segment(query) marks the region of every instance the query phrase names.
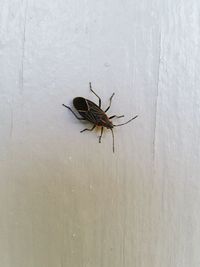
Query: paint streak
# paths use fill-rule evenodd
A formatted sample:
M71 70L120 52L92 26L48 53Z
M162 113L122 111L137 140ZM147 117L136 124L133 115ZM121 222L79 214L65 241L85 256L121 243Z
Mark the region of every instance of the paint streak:
M156 140L157 124L158 107L159 90L160 76L161 54L161 50L162 46L161 44L162 42L161 33L160 31L159 44L159 55L158 60L157 77L157 84L156 91L155 108L155 123L154 128L153 145L153 160L155 166L155 162L156 146Z
M20 81L20 91L22 95L24 88L24 66L25 50L26 37L26 33L27 17L28 1L29 0L26 0L25 4L24 19L23 33L22 48L22 55L21 64L20 79L21 83Z

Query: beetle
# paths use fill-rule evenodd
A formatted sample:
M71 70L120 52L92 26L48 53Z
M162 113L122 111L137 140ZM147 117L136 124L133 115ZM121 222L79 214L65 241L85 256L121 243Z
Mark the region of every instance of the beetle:
M86 128L80 131L81 133L85 131L93 131L97 126L101 127L101 133L99 137L99 143L101 143L101 139L103 134L104 127L111 130L113 142L112 141L113 152L113 154L115 150L114 141L114 137L113 128L127 124L138 117L138 115L135 116L129 120L127 122L115 125L111 120L111 119L116 118L121 118L125 116L123 115L119 116L115 115L108 117L106 113L110 108L114 94L114 92L111 96L109 100L109 106L104 110L102 110L101 105L101 99L95 92L92 88L91 82L89 83L90 91L98 98L99 102L98 105L93 102L92 101L82 97L77 97L73 99L73 104L75 108L81 116L82 117L78 117L77 115L70 107L63 104L63 106L69 109L74 115L78 120L85 120L90 122L94 125L91 129Z

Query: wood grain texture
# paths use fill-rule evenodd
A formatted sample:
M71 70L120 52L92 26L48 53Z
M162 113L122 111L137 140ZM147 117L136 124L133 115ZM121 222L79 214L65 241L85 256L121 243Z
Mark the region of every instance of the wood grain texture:
M0 6L0 172L0 266L11 267L59 266L82 267L133 267L179 267L197 267L200 263L199 249L200 239L199 214L200 196L199 138L200 126L200 81L199 74L200 58L199 17L200 5L197 0L186 1L182 0L153 1L143 0L126 1L116 0L89 1L39 0L10 1L2 0ZM108 105L110 96L115 92L109 115L125 115L124 120L137 114L140 116L131 124L115 129L116 153L112 154L112 140L110 132L106 131L102 139L102 143L98 145L98 131L90 133L79 133L87 124L78 122L68 111L62 107L62 103L69 105L75 96L82 96L97 101L88 89L90 80L94 89L102 98L104 108Z

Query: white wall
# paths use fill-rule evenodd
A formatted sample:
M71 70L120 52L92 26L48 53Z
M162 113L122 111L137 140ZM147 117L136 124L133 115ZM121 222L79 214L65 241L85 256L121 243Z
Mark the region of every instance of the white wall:
M200 265L200 225L200 166L199 162L200 150L200 28L199 20L200 2L196 0L168 0L164 1L152 0L103 0L99 1L85 0L34 0L1 0L0 7L0 175L0 267L53 267L57 266L82 267L130 267L134 266L141 267L196 267ZM83 96L97 101L87 87L90 80L95 90L102 98L104 107L108 105L108 100L112 93L116 93L109 114L126 115L124 120L139 113L138 119L126 126L115 129L116 153L112 154L112 140L109 130L103 135L102 144L98 144L98 132L79 134L86 124L77 121L69 111L61 106L62 102L69 105L75 96Z

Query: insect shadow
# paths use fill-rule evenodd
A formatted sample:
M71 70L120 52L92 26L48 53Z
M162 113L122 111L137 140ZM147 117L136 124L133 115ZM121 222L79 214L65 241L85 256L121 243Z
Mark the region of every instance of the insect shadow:
M103 134L104 127L111 130L112 134L112 138L113 142L112 141L113 154L115 150L115 146L113 128L127 124L138 117L138 115L137 115L126 122L125 123L117 124L118 125L112 123L111 119L116 118L120 118L124 117L124 115L120 115L120 116L115 115L108 117L106 113L110 108L114 94L114 92L111 96L109 100L109 106L104 110L101 109L101 98L92 90L91 82L89 83L90 91L97 97L99 101L98 105L91 101L82 97L77 97L73 99L73 104L75 108L81 116L82 117L78 117L77 115L70 107L63 104L63 106L69 109L74 115L78 120L85 120L90 122L94 125L90 129L86 128L79 132L81 132L81 133L85 131L93 131L97 126L101 127L101 133L99 137L99 143L101 143L101 139Z

